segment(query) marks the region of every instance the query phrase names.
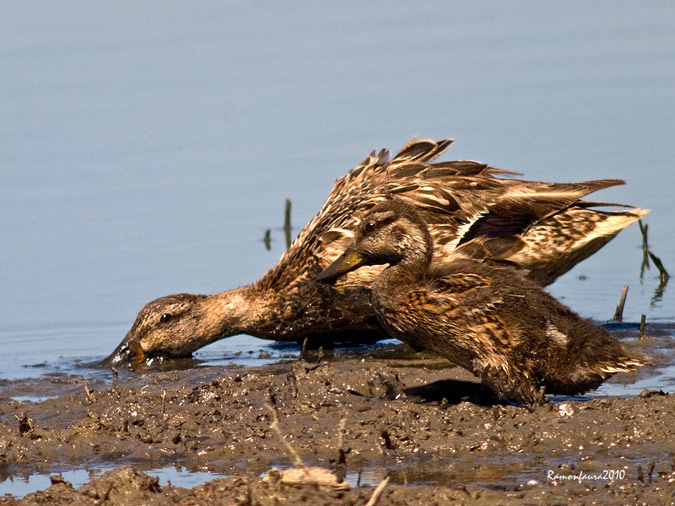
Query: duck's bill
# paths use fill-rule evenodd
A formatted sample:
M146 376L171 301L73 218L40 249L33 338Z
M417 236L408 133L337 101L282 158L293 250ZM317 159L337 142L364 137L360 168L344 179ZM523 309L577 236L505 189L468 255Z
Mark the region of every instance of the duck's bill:
M332 280L341 276L363 265L365 259L355 250L349 249L337 259L317 276L317 280L322 281Z
M102 367L114 367L127 365L140 364L146 360L146 356L140 344L138 337L134 334L129 333L111 355L110 355L98 364Z

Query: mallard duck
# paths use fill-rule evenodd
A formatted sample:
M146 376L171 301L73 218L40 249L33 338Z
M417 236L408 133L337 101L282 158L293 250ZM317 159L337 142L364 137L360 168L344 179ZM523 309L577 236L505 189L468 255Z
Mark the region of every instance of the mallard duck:
M500 397L516 400L529 408L544 401L544 392L573 395L595 388L614 373L631 371L650 362L629 352L603 329L580 317L514 268L490 260L480 261L460 259L444 264L432 264L434 241L423 219L414 207L396 199L377 204L363 217L351 246L333 263L318 275L318 281L332 280L364 265L388 264L373 282L371 300L378 320L388 334L409 344L415 349L430 349L475 374Z
M511 178L515 173L496 169L475 161L433 162L452 143L452 139L428 140L413 139L393 158L387 150L373 152L356 167L335 183L320 212L303 229L275 266L260 279L250 285L212 295L176 294L154 300L141 310L126 337L102 365L141 362L155 356L183 357L216 340L241 333L274 340L302 342L307 337L309 345L345 341L372 342L384 336L370 305L370 287L382 266L364 268L345 276L333 285L316 283L316 275L342 254L352 239L356 223L353 213L369 209L393 194L414 206L427 222L435 245L434 260L441 263L458 258L496 258L517 266L537 283L547 284L602 247L622 229L637 220L648 211L637 209L600 211L595 203L579 200L587 194L606 187L623 184L622 180L608 179L569 184L526 181Z

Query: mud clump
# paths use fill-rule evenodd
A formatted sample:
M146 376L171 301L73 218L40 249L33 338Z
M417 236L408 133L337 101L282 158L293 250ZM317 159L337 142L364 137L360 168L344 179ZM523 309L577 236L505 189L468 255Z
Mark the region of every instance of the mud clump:
M599 398L584 402L569 401L550 402L532 412L499 402L468 373L430 355L417 354L410 358L352 358L280 364L256 368L220 367L167 372L121 373L115 385L78 378L65 382L57 397L34 403L14 401L10 396L16 381L0 395L0 480L52 473L52 486L19 499L5 495L0 504L249 504L365 504L383 479L390 477L376 504L444 504L539 503L591 501L597 504L635 503L662 504L672 501L675 490L675 396L651 391L632 398ZM337 486L304 479L271 479L269 470L296 468L288 445L308 468L321 468L352 486ZM160 483L151 470L174 465L190 471L206 471L222 476L190 489ZM76 488L53 472L99 468L112 469ZM54 391L53 378L43 378L33 387L39 392L41 383ZM271 428L276 417L279 430Z

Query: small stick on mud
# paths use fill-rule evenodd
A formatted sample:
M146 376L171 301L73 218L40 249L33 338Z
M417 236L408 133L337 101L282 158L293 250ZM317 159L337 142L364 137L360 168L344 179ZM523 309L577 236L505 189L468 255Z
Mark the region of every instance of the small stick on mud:
M623 318L623 313L626 299L629 287L629 285L624 285L620 301L615 311L614 317L613 319L618 322L622 322Z
M338 431L338 448L342 449L343 445L344 436L346 423L347 419L344 415L339 422Z
M342 482L345 480L347 472L346 457L346 453L343 446L344 441L345 429L347 419L344 415L339 422L338 431L337 456L336 460L334 461L333 470L338 478L338 482Z
M94 402L94 401L93 397L87 385L85 383L84 388L84 389L88 403L90 404Z
M161 414L164 415L165 413L165 406L166 394L166 390L163 390L161 398Z
M655 461L651 461L647 470L648 479L648 483L651 484L652 482L652 474L654 470L655 466Z
M367 503L366 502L365 506L375 506L379 501L384 490L388 484L390 480L390 478L388 475L384 480L383 479L377 487L376 487Z
M297 399L298 395L297 377L296 376L294 372L295 371L291 371L288 376L288 381L291 392L293 396L293 398Z
M291 457L293 461L293 465L297 468L301 468L307 472L307 468L299 455L291 445L286 440L280 430L278 423L278 417L276 412L274 408L270 405L266 403L265 406L271 414L272 418L272 423L270 424L270 428L277 436L284 446L287 452Z

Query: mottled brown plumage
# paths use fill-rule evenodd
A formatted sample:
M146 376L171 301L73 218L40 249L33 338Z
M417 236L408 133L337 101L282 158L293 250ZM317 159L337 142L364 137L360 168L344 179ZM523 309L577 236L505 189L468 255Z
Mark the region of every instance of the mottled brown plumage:
M107 365L138 361L158 355L175 357L188 356L195 350L220 338L242 333L275 340L298 341L308 338L315 343L326 345L334 341L374 341L383 335L370 305L370 286L382 266L364 268L343 277L334 285L317 284L315 275L338 257L351 241L358 223L354 213L365 211L393 195L415 207L428 224L435 246L435 262L442 263L460 258L494 258L517 266L538 283L547 284L604 245L622 229L648 212L640 209L601 211L579 199L596 190L623 183L613 179L574 183L547 183L509 179L511 174L474 161L433 162L453 141L444 138L438 141L413 139L393 158L386 149L370 155L358 166L336 182L322 209L301 232L274 268L253 284L209 296L173 295L150 302L139 314L132 328L118 348L103 363Z
M460 259L443 265L432 264L434 243L421 216L414 207L395 199L375 206L363 217L352 244L341 257L319 275L319 280L329 281L363 265L389 264L373 282L372 300L378 320L390 335L408 343L415 348L432 350L474 373L501 397L514 399L528 406L542 402L544 390L551 393L576 394L595 388L614 373L631 371L650 362L629 352L603 329L584 319L560 303L539 286L511 267L491 262Z

